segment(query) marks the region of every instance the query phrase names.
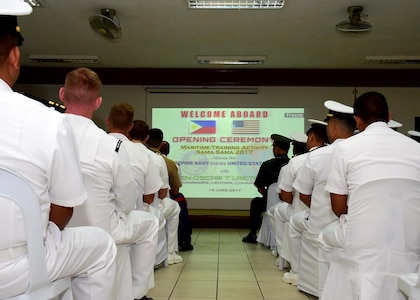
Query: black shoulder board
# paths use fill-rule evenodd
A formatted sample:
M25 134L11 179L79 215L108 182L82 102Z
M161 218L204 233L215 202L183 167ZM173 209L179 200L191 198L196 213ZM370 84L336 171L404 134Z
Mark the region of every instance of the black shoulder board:
M115 152L117 152L118 153L122 143L122 140L118 140L115 150Z

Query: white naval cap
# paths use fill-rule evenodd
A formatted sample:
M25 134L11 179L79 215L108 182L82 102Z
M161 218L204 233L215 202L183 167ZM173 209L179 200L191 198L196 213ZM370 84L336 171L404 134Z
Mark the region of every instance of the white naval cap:
M403 126L402 123L396 121L392 119L390 119L390 121L388 123L388 127L393 128L398 128Z
M343 104L334 100L325 100L324 105L329 111L327 115L327 119L332 117L339 118L346 118L353 117L354 111L353 107Z
M326 125L325 126L327 125L327 122L315 119L308 119L307 121L311 123L311 127L313 123L314 124Z
M290 136L293 142L294 141L302 143L306 143L307 142L307 138L308 138L306 134L305 133L297 132L293 132L293 134L292 132Z
M27 3L22 0L1 0L0 5L0 15L15 16L19 16L28 15L32 13L32 7Z
M416 137L420 137L420 132L415 130L409 130L407 133L411 136Z

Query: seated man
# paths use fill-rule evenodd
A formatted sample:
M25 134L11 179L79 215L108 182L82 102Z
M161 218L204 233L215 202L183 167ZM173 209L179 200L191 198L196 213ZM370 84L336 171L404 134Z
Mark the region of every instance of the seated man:
M328 142L325 125L313 123L306 133L306 143L303 145L305 149L300 149L300 143L295 141L300 137L297 137L292 136L294 148L294 156L285 167L283 167L280 173L282 176L279 175L278 185L281 202L270 209L273 216L273 227L275 232L277 252L282 257L290 262L291 256L288 249L283 247L283 236L285 229L285 223L290 221L291 216L295 213L308 209L308 208L304 202L300 200L299 195L293 187L293 183L297 176L304 162L307 157L308 153L324 145Z
M156 217L146 212L135 210L136 201L138 197L138 186L135 181L127 153L121 145L122 141L110 136L103 130L96 126L92 120L93 112L100 107L102 100L100 95L102 84L97 74L88 68L78 68L68 73L66 77L64 87L60 88L59 94L61 101L66 105L66 116L74 130L76 140L79 147L81 164L84 181L88 194L88 199L82 206L75 210L72 225L91 225L103 228L112 236L116 244L125 244L130 245L133 293L135 299L148 299L146 295L147 291L154 286L154 265L157 243L158 221Z
M262 222L262 213L266 210L267 200L267 188L273 183L277 182L281 168L289 163L289 158L287 154L290 148L291 139L277 134L272 134L271 137L273 141L273 152L274 158L266 161L261 165L254 184L258 191L263 197L257 197L252 200L250 206L250 231L248 235L242 239L243 242L250 243L257 243L257 234Z
M4 129L0 137L0 167L18 175L28 182L40 202L47 269L50 281L65 277L72 277L72 293L75 300L90 300L105 299L112 300L112 283L115 278L115 263L116 247L111 237L103 230L97 227L67 228L67 223L72 215L73 207L84 203L87 197L83 183L77 149L71 128L62 114L48 108L41 103L14 92L11 88L19 76L19 47L23 41L15 16L2 16L0 21L0 126ZM29 287L28 259L24 226L20 210L10 201L0 201L0 211L10 217L0 221L2 229L0 240L0 299L12 297L27 291ZM15 1L16 7L7 7L9 15L13 9L19 14L32 11L29 5L22 1Z
M169 191L171 199L175 200L178 204L180 208L178 238L179 251L189 251L194 249L191 243L191 236L192 232L191 225L189 219L187 202L184 196L180 192L180 187L182 186L182 182L179 173L179 168L175 162L164 155L162 155L166 164L168 172L170 189ZM147 141L147 144L152 151L161 155L160 149L162 145L163 139L163 133L160 129L156 128L149 129L149 137Z
M134 111L134 107L127 103L117 103L112 106L110 113L107 119L107 127L111 135L124 141L123 145L126 146L136 179L139 183L142 192L141 199L137 203L137 209L142 210L143 206L147 210L159 218L160 223L157 259L155 265L162 263L162 258L168 258L168 264L174 264L182 262L182 257L177 254L177 235L179 219L179 207L175 202L166 197L167 193L167 188L162 188L167 185L167 174L162 176L162 173L155 162L155 159L160 159L165 166L166 172L166 166L162 158L158 156L141 144L129 140L130 135L129 132L133 134L134 122L133 124ZM156 204L152 204L155 199L159 200Z
M410 199L411 203L416 204L411 206L397 196L392 195L389 199L398 199L394 203L384 202L388 205L396 205L389 212L380 208L372 209L368 203L355 205L352 196L358 188L368 182L380 179L399 178L418 180L420 176L420 145L406 136L393 130L387 125L390 115L386 98L379 92L368 92L359 96L354 103L354 116L360 133L340 143L335 147L329 162L330 167L325 190L329 192L332 210L339 220L323 229L319 237L319 242L327 249L331 247L353 247L346 240L346 221L354 220L356 215L368 212L373 220L384 218L391 221L372 224L366 223L358 224L363 230L366 226L366 236L359 231L353 231L353 240L358 239L359 246L365 245L358 250L352 249L355 255L347 254L351 265L356 259L369 268L355 271L348 269L346 264L335 263L330 266L322 295L322 299L348 299L353 294L353 298L364 299L403 299L402 295L398 295L396 274L411 273L418 269L420 242L420 228L418 224L419 216L418 203L413 202L416 198ZM382 238L386 247L375 248L380 242L365 238L372 234L379 235L378 240ZM339 282L337 274L343 275L344 279ZM412 185L411 190L416 193L416 186ZM397 243L398 253L393 252ZM404 214L400 213L404 204ZM386 236L381 236L379 232L384 232ZM377 228L377 224L381 224L381 228ZM395 236L404 238L397 240ZM408 226L411 221L413 226ZM336 289L339 284L341 289ZM411 220L405 224L405 220Z
M290 272L284 274L283 281L296 285L298 280L299 264L301 246L302 232L308 230L312 233L319 233L323 226L334 221L335 217L331 212L331 208L325 200L326 198L325 185L328 174L328 167L332 151L337 144L344 139L349 137L353 134L355 127L355 122L353 118L353 111L352 107L331 100L324 102L324 106L328 109L326 131L329 140L331 144L309 153L302 167L293 184L294 189L298 192L300 199L311 209L308 211L294 214L290 220L289 230L285 232L284 241L288 246L291 260L291 268Z

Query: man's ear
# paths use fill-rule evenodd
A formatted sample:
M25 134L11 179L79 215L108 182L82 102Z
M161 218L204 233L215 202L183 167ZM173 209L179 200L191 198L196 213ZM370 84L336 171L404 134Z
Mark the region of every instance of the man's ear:
M95 102L95 106L94 107L96 111L101 105L102 103L102 97L100 96L96 98Z
M19 47L16 46L12 48L9 53L9 60L10 64L15 70L19 70L20 66L20 52Z
M59 97L60 101L64 103L66 105L64 98L64 87L61 87L59 90Z
M356 128L360 131L361 131L365 128L360 128L364 125L362 125L363 123L361 118L357 116L354 116L354 118L356 122Z

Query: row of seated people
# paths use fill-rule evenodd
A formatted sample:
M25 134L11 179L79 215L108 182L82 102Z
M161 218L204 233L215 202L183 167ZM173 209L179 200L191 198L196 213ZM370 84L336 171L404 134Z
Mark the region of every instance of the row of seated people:
M257 241L270 247L281 270L289 262L290 270L283 275L283 280L296 286L303 291L323 299L405 299L397 287L397 277L401 274L418 272L420 256L419 228L420 206L420 162L418 154L420 144L415 142L416 131L409 131L412 139L390 128L402 125L394 121L389 122L388 107L384 96L374 91L358 97L353 108L328 99L324 104L328 111L326 121L310 120L312 124L306 136L306 151L299 148L299 143L294 143L294 157L280 170L278 181L269 187L267 207ZM292 140L304 142L302 137L292 136Z
M3 134L0 167L16 174L28 182L40 202L49 281L71 276L73 299L149 299L146 292L154 286L154 268L162 263L174 264L183 261L178 254L179 246L186 250L192 250L190 232L182 236L184 244L178 243L179 221L181 209L187 214L186 202L179 190L181 183L179 170L174 162L159 153L164 134L158 129L149 129L146 123L141 121L133 122L134 110L129 104L120 103L113 106L107 120L109 134L95 125L92 120L93 114L102 104L101 92L102 84L97 74L88 68L79 68L67 73L64 86L59 91L60 100L66 105L66 114L58 113L31 99L12 91L11 87L18 77L19 71L17 61L20 44L23 40L18 29L16 17L8 16L0 20L7 30L0 40L1 53L10 53L1 61L0 78L2 109L2 127L10 129L9 134ZM4 228L16 228L1 241L0 299L6 298L25 293L30 285L28 271L28 260L23 221L15 205L2 201L2 216L13 216L12 225L6 222L11 218L5 218ZM149 141L150 150L145 146Z

